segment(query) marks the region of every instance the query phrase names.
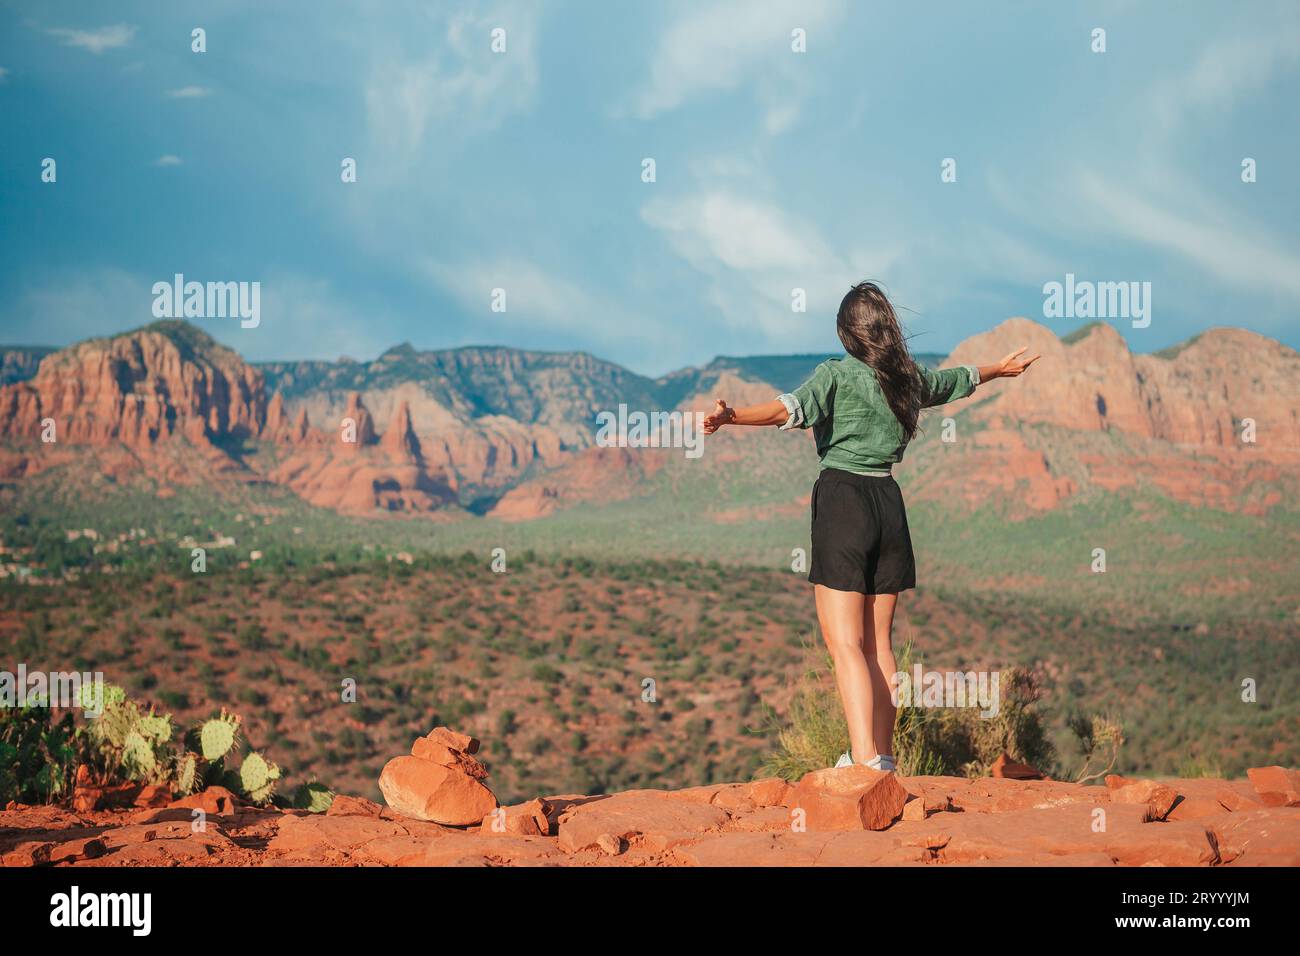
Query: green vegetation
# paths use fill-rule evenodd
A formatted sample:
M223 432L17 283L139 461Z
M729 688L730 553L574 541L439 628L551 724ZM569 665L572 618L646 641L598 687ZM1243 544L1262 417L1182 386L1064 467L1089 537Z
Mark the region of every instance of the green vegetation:
M160 750L161 734L136 732L179 792L216 782L265 800L259 778L243 779L237 753L271 754L298 769L275 780L274 803L317 800L313 774L327 776L338 791L379 797L376 783L382 764L438 723L480 737L492 787L505 803L551 793L678 787L751 778L774 749L788 752L783 774L830 763L845 747L838 702L823 673L820 695L797 689L817 627L806 581L796 573L703 562L542 557L524 552L511 555L508 574L493 574L489 554L414 555L410 565L367 553L362 560L256 565L203 573L139 566L43 586L0 581L0 656L32 668L101 670L139 702L183 699L183 706L136 704L139 716L191 727L181 748ZM1072 779L1106 769L1129 774L1174 774L1193 762L1232 776L1263 762L1297 762L1293 733L1300 705L1288 691L1300 678L1291 622L1226 618L1198 627L1196 618L1151 620L1106 607L1058 608L1000 588L977 593L926 587L902 599L897 642L934 670L1001 671L1004 702L1013 696L1008 674L1025 670L1024 705L969 727L953 715L901 712L897 733L905 768L980 773L1000 750ZM131 759L113 757L123 780L145 776L146 750L134 742ZM1117 760L1096 713L1108 715L1127 740ZM241 718L214 710L217 701L259 699ZM66 761L45 773L45 794L68 776ZM262 635L260 651L244 652L239 635L255 628ZM1258 703L1243 703L1240 684L1250 676L1258 682ZM341 682L355 681L356 703L341 700ZM654 680L654 701L646 700L646 679Z
M642 497L596 502L533 521L512 523L455 512L453 521L379 520L343 516L310 506L279 487L231 485L180 487L163 499L152 488L116 485L99 477L82 489L58 466L0 491L0 539L14 560L46 579L110 569L189 572L192 544L205 545L208 574L238 572L259 551L257 566L279 570L337 564L360 565L408 553L418 560L406 573L469 554L485 562L493 548L505 546L511 563L523 553L615 563L665 557L781 571L790 567L793 549L809 547L806 496L817 474L816 458L777 453L801 437L766 432L747 435L748 454L743 469L708 455L689 464L676 450L664 449L665 466L645 481ZM1103 602L1156 626L1195 615L1192 625L1230 619L1296 620L1291 570L1300 556L1300 511L1267 503L1268 485L1254 490L1262 514L1234 513L1186 504L1156 493L1121 495L1089 491L1050 511L1029 511L1012 498L972 509L914 493L913 475L924 473L944 451L931 418L900 473L923 582L942 582L947 591L967 594L996 587L1064 615ZM1137 452L1120 433L1060 433L1046 426L1025 426L1021 431L1032 447L1054 448L1054 467L1072 475L1082 455L1123 458ZM1090 571L1092 550L1105 547L1109 569L1102 575ZM251 651L264 637L251 630L240 637Z
M173 745L173 719L129 697L120 685L104 685L101 701L94 686L83 685L80 705L84 716L79 721L67 710L56 722L45 700L27 700L18 706L0 708L0 806L11 800L46 803L70 798L75 778L95 787L123 784L163 785L181 797L220 783L252 803L266 805L272 801L281 770L255 750L246 754L237 772L227 769L226 761L237 753L239 717L225 713L197 725L185 736L188 743L201 742L202 755ZM315 811L327 810L333 794L314 782L301 787L291 804ZM99 716L85 716L85 711L100 711Z
M978 707L925 707L906 700L899 703L892 743L900 771L906 775L985 776L1001 754L1056 775L1055 750L1036 705L1042 696L1033 672L1015 666L1001 675L1000 704L996 716L982 718ZM848 732L836 688L830 656L824 652L817 657L817 664L802 675L790 701L789 714L783 727L777 717L777 747L765 759L759 772L795 781L807 772L831 766L848 747ZM896 660L901 672L910 673L914 663L925 665L910 641Z
M1093 329L1106 324L1100 321L1093 321L1086 324L1065 335L1060 338L1061 343L1068 346L1080 341L1087 337Z
M382 764L439 722L483 738L493 788L505 802L549 793L685 786L750 777L777 750L783 774L820 764L844 750L837 701L797 689L807 665L800 647L817 628L807 585L791 562L808 543L807 492L816 476L816 458L776 454L778 444L808 437L754 434L742 467L711 454L691 464L673 450L635 498L595 502L520 524L451 513L436 521L356 519L313 508L278 487L232 483L162 490L60 465L0 490L0 561L17 571L0 581L0 653L4 660L103 670L136 700L142 726L110 747L123 780L165 775L181 793L215 781L248 792L238 761L249 734L287 769L251 789L272 801L314 806L329 793L312 775L325 776L342 791L373 796ZM1293 729L1300 715L1294 576L1300 525L1288 503L1267 505L1271 484L1253 488L1258 515L1194 507L1157 494L1080 493L1054 511L1031 511L1011 497L977 507L937 499L915 482L942 450L932 418L901 473L923 586L901 602L897 634L936 669L1023 671L1040 740L1032 745L1031 726L973 726L903 709L897 730L906 767L980 772L996 744L1072 779L1105 772L1238 774L1258 763L1300 763ZM7 724L0 755L27 800L65 797L75 765L65 750L76 727ZM1123 435L1073 433L1067 441L1028 424L1020 432L1029 448L1053 447L1053 468L1070 475L1083 455L1125 458ZM192 731L181 748L165 747L159 722L170 714L184 727L215 719L212 743ZM488 566L495 547L506 548L509 572L495 575ZM194 545L206 547L207 571L192 571ZM1107 573L1089 568L1096 547L1107 550ZM356 703L340 702L343 680L356 681ZM1257 702L1242 700L1246 680L1258 687ZM656 701L642 699L646 679L655 681ZM223 702L246 716L213 715Z
M12 800L25 803L47 803L65 798L71 793L77 764L77 733L71 713L65 714L56 721L50 708L39 702L30 702L21 706L0 708L0 807Z
M1164 349L1158 351L1153 354L1157 357L1164 359L1173 359L1182 352L1195 343L1202 337L1202 334L1197 334L1186 340Z

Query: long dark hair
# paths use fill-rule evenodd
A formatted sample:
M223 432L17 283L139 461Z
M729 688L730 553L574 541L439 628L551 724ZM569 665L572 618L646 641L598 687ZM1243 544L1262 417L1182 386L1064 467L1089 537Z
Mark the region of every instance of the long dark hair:
M863 362L875 371L886 401L901 425L908 441L915 435L922 398L922 388L916 364L911 356L894 309L883 291L874 282L862 282L851 289L843 299L837 315L837 333L847 353Z

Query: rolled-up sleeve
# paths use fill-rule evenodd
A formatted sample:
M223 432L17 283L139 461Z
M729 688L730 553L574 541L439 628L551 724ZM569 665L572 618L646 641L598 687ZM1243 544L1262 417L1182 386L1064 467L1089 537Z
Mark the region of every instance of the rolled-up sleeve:
M789 420L780 428L807 428L815 426L830 417L835 383L831 369L826 362L816 368L812 376L792 392L777 397L791 413Z
M978 369L973 366L958 366L937 371L922 368L921 373L924 387L922 406L927 407L936 406L968 397L979 383Z
M788 416L787 421L779 426L779 430L785 430L801 426L803 418L802 408L792 393L784 393L777 396L777 400L781 402L785 408Z

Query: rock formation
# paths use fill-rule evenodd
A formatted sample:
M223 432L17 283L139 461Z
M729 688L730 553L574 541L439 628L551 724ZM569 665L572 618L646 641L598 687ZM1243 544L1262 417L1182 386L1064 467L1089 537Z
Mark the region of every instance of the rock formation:
M1300 773L1282 767L1252 768L1248 780L1132 780L1112 775L1103 787L1044 780L902 776L859 767L814 771L793 786L779 779L701 786L679 791L641 790L598 796L554 795L498 809L477 758L478 740L439 727L386 765L379 782L390 808L355 797L337 796L326 813L247 807L218 787L165 805L106 810L12 805L0 812L0 864L8 866L279 865L480 866L484 865L833 866L1006 865L1027 866L1300 866ZM207 831L197 834L189 827L193 807L209 813Z
M377 440L372 416L358 392L351 394L336 432L311 430L304 408L284 441L290 450L269 473L270 480L287 486L304 499L316 505L344 512L364 515L378 512L429 513L455 502L454 488L438 470L430 468L422 457L418 440L414 437L408 408L399 408L383 440Z
M199 441L228 436L253 437L260 433L267 409L262 375L231 351L194 327L178 321L164 321L117 337L89 340L46 356L33 379L0 388L0 434L17 441L40 442L43 420L53 419L58 442L97 445L119 442L135 449L147 449L178 434Z
M415 819L456 826L463 826L478 823L498 806L496 798L481 781L487 776L486 770L472 755L479 748L479 741L440 727L415 741L410 755L395 757L386 764L379 779L380 789L389 805L399 813Z
M1076 340L1061 340L1043 326L1024 318L1014 318L959 344L944 366L990 362L1022 345L1043 356L1030 373L1014 381L997 381L981 387L972 398L946 407L952 411L975 405L976 420L1050 424L1081 431L1116 431L1177 444L1243 450L1241 422L1255 420L1259 447L1300 448L1300 354L1271 339L1243 329L1213 328L1168 354L1132 354L1116 328L1103 322L1088 326Z
M341 441L344 447L351 446L358 449L376 443L376 433L371 415L363 403L361 393L353 391L349 394L340 425Z
M770 384L752 377L804 375L817 356L722 361L651 381L589 356L483 348L420 353L405 345L370 362L269 363L258 370L186 322L168 321L45 354L33 376L21 377L42 350L15 350L13 381L0 387L0 475L15 481L74 459L68 448L90 448L88 465L114 477L184 484L216 477L281 482L313 504L354 514L454 512L459 495L497 501L490 514L511 521L533 520L568 508L644 495L658 471L669 469L669 483L723 482L729 468L787 483L809 457L808 439L764 429L711 437L704 458L685 461L682 449L596 447L595 413L619 408L705 412L720 393L736 404L765 401L794 382ZM1023 343L1044 358L1017 382L987 382L970 398L930 412L899 471L911 497L973 507L998 500L1040 512L1095 492L1149 491L1200 506L1265 514L1294 494L1300 454L1300 354L1270 339L1239 329L1213 329L1164 354L1132 354L1115 328L1099 322L1061 340L1042 325L1019 317L961 343L946 364L990 362ZM793 498L761 510L705 515L706 520L751 520L804 506ZM955 440L938 439L950 417L955 423ZM58 442L40 441L50 419Z
M1035 511L1049 510L1087 491L1149 490L1190 504L1265 515L1289 493L1300 454L1300 354L1275 341L1241 329L1212 329L1176 350L1150 355L1133 355L1115 328L1099 322L1063 340L1029 319L1016 318L961 343L944 365L990 363L1022 345L1043 357L1024 377L982 384L972 397L925 414L925 434L910 448L904 465L915 477L909 495L973 506L992 500L1013 501ZM941 418L955 421L955 441L935 441Z
M383 436L382 446L393 457L418 462L422 460L421 447L414 431L408 402L402 401Z

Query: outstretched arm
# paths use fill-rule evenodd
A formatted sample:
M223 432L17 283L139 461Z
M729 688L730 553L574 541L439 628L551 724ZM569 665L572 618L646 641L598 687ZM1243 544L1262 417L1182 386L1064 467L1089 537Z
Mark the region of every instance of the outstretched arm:
M1020 358L1028 347L1023 347L1008 355L995 365L985 366L979 366L978 369L981 382L1000 377L1015 377L1020 375L1042 355L1036 355L1026 360Z
M1040 356L1036 355L1027 360L1020 358L1027 349L1023 347L995 364L980 366L956 366L936 371L919 367L923 385L921 406L928 408L965 398L972 394L977 386L995 378L1019 376Z
M723 399L718 398L713 412L706 416L704 423L705 434L712 434L723 425L732 424L761 426L782 425L788 420L789 414L784 404L778 399L758 405L737 408L729 407Z
M739 408L729 407L723 399L717 399L714 411L705 418L704 427L706 435L714 433L723 425L734 424L762 426L779 426L783 429L812 427L830 418L835 384L832 362L822 362L813 372L810 378L790 393L785 393L767 403Z

